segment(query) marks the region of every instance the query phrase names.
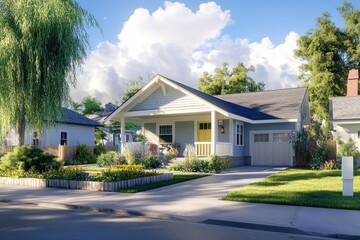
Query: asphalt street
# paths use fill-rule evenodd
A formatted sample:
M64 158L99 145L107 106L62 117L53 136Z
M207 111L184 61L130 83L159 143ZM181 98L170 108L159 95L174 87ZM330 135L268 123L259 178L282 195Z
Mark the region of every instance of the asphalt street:
M223 240L232 239L244 239L248 240L257 239L295 240L312 239L331 239L307 235L295 234L242 228L238 227L220 226L211 224L195 223L181 221L163 220L140 217L128 216L123 216L112 214L82 212L77 210L68 210L7 203L0 203L0 239L13 240L21 240L25 239L38 240L65 240L74 239L78 240L128 239L135 240L140 239L155 240L188 239L204 240L219 239Z

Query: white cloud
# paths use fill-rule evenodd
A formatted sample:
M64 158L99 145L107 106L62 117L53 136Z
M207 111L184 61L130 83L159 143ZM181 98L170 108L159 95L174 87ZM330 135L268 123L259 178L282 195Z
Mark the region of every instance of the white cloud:
M293 51L296 47L297 33L290 32L284 42L276 47L267 36L259 43L240 38L232 39L230 37L221 35L222 30L231 23L229 10L222 10L220 6L213 2L201 4L197 11L192 11L183 4L175 2L165 2L164 6L151 13L146 9L141 8L134 11L125 24L118 36L119 40L117 44L102 41L88 57L83 67L83 72L78 75L78 87L71 92L72 97L77 101L88 95L95 96L104 103L118 101L125 90L127 80L137 79L141 76L146 80L158 73L196 88L198 80L204 71L212 71L226 61L232 66L242 61L247 66L254 65L256 70L251 76L257 81L265 81L267 89L275 88L292 87L298 84L297 78L299 61L293 59Z

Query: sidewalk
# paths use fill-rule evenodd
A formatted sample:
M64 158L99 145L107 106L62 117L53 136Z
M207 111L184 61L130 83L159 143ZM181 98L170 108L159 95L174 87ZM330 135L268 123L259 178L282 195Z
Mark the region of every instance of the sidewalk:
M248 184L259 180L280 170L275 168L257 167L242 167L219 174L157 189L135 194L104 192L98 192L45 188L34 188L4 185L0 185L0 201L8 199L16 202L37 203L50 203L54 206L71 205L127 211L132 213L158 216L171 217L193 222L203 222L210 219L221 220L233 222L248 223L295 228L310 233L325 235L331 235L340 234L354 236L360 235L360 212L356 211L277 205L233 202L218 200L230 190L242 187Z

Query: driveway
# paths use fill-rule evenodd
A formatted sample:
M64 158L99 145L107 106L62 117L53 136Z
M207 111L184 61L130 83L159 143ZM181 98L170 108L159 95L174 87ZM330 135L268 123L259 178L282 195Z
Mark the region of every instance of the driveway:
M245 167L235 168L210 176L194 180L135 194L104 192L96 192L77 190L71 190L48 188L36 188L2 185L0 185L1 190L0 194L0 198L28 202L38 202L62 204L68 204L106 208L129 210L143 212L154 212L160 214L172 215L181 218L193 221L200 221L208 218L218 212L223 214L227 211L233 212L231 207L239 203L218 200L229 191L233 189L239 188L260 180L282 169L283 168L259 167L253 167L247 166Z

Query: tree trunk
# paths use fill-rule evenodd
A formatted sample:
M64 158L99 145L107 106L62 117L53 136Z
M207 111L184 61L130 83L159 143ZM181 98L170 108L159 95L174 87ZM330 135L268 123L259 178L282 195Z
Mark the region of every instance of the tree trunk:
M24 145L25 135L25 111L24 104L21 104L20 108L19 119L19 123L17 131L18 133L18 144L19 146L23 146Z

